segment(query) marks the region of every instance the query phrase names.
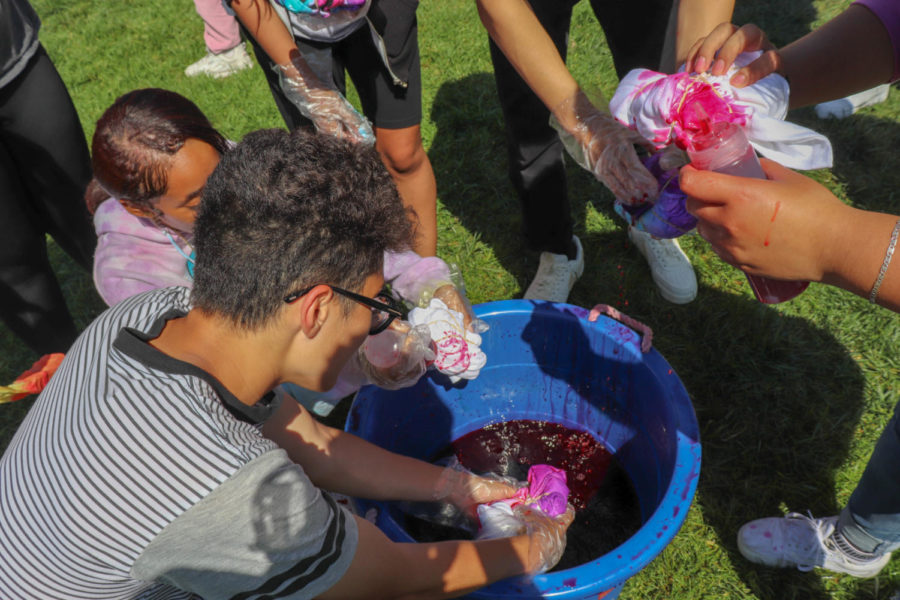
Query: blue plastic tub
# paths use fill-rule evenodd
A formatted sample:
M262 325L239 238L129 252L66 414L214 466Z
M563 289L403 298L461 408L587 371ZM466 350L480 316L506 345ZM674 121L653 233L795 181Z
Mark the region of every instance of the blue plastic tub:
M578 567L534 577L507 579L471 594L469 598L536 598L610 600L617 597L624 583L660 553L682 525L694 495L700 470L701 450L695 413L682 383L667 362L654 350L642 355L636 332L605 316L592 323L587 320L587 310L575 306L520 300L513 300L477 305L474 311L492 326L482 339L489 363L477 379L453 388L441 375L424 377L414 387L392 392L368 386L357 393L345 429L392 451L428 460L458 437L498 421L524 419L549 421L590 432L607 446L631 477L640 503L642 526L632 537L612 551ZM376 524L394 541L414 541L402 527L403 518L392 504L358 500L361 514L376 508Z

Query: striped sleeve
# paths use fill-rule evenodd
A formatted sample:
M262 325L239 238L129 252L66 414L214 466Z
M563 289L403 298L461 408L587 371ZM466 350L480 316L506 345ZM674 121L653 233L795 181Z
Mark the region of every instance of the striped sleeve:
M312 484L300 466L290 461L285 452L279 449L265 454L248 463L218 488L167 526L148 546L133 565L132 576L137 580L154 581L196 594L206 599L256 600L285 598L298 599L314 598L331 587L343 576L353 559L358 537L356 522L351 514Z

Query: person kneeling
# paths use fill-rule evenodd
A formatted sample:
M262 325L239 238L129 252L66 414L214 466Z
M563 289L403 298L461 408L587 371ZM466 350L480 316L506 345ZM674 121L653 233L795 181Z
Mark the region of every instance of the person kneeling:
M377 499L450 502L467 511L477 503L508 497L514 490L506 483L390 453L356 437L317 422L303 407L274 390L287 381L315 390L327 390L366 337L393 317L376 299L383 286L382 263L385 251L406 249L412 239L408 216L375 150L324 136L268 130L251 133L223 158L208 181L195 227L196 259L194 288L170 287L138 294L105 311L80 337L30 411L0 462L0 574L0 597L213 598L250 597L311 598L452 597L506 577L547 569L560 559L572 513L555 520L533 511L523 534L496 540L399 545L334 501L328 491Z

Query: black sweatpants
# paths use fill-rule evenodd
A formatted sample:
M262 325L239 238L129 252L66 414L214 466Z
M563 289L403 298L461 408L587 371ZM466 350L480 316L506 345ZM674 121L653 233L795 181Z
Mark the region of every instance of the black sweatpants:
M500 49L491 40L490 49L498 95L506 124L509 176L522 204L525 242L530 249L565 254L571 240L573 226L568 198L563 155L564 149L557 133L549 124L550 112L530 89L507 60ZM658 69L673 0L590 0L593 11L605 33L619 78L634 68L641 67ZM553 41L561 56L565 60L573 6L580 0L528 0L534 13Z
M0 319L32 349L39 354L67 351L78 333L48 259L45 237L48 233L82 267L91 270L96 236L82 196L91 176L90 157L76 110L58 73L43 48L39 47L22 73L0 91Z

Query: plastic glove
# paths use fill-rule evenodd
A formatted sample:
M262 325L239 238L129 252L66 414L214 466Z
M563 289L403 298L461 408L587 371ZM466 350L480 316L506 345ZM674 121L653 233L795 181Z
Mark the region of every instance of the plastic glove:
M429 522L466 531L474 535L477 529L476 508L484 503L496 501L511 497L525 483L494 475L478 476L467 470L460 464L454 455L435 464L444 467L434 486L432 493L432 502L405 502L399 503L403 512Z
M474 474L461 465L455 457L451 457L435 485L432 498L436 501L448 502L464 510L473 510L476 505L512 497L525 483L496 475L480 476Z
M419 297L414 300L414 305L421 308L427 308L433 298L438 298L450 309L462 314L466 329L477 334L483 333L489 329L489 325L484 321L475 317L471 304L467 297L464 281L458 265L452 263L447 265L448 269L448 277L443 277L436 274L429 278L421 278L416 282L420 287Z
M616 198L627 204L639 204L656 198L658 189L656 180L641 163L636 152L636 147L642 147L652 151L652 145L637 133L619 122L610 115L596 108L581 90L554 109L550 122L559 133L565 147L574 160L582 167L592 172L597 179L607 186Z
M435 357L427 327L414 327L405 321L394 321L388 329L376 335L368 337L361 346L358 355L361 369L371 383L383 388L393 390L414 385L425 372L428 362L432 361Z
M516 515L524 524L525 532L530 538L528 565L529 573L534 574L547 572L557 564L565 551L566 543L566 531L573 521L575 516L574 508L570 503L565 513L557 517L549 517L537 508L517 507L515 511Z
M449 377L452 383L456 383L462 379L475 379L486 362L486 356L480 347L482 336L467 329L462 312L450 309L443 301L433 297L427 308L414 308L408 315L409 322L414 326L426 326L430 334L436 355L433 363L435 368Z
M568 504L565 511L556 517L549 516L538 508L532 506L520 505L513 508L508 502L502 501L488 505L484 504L477 507L480 527L475 539L481 540L502 538L525 534L531 538L529 547L528 572L534 574L546 572L555 566L563 555L566 544L566 530L574 519L575 513L573 506Z
M318 131L360 143L374 144L375 138L371 125L339 92L320 81L298 56L291 64L276 65L274 69L279 75L280 85L287 98L293 103L304 116L311 120Z

